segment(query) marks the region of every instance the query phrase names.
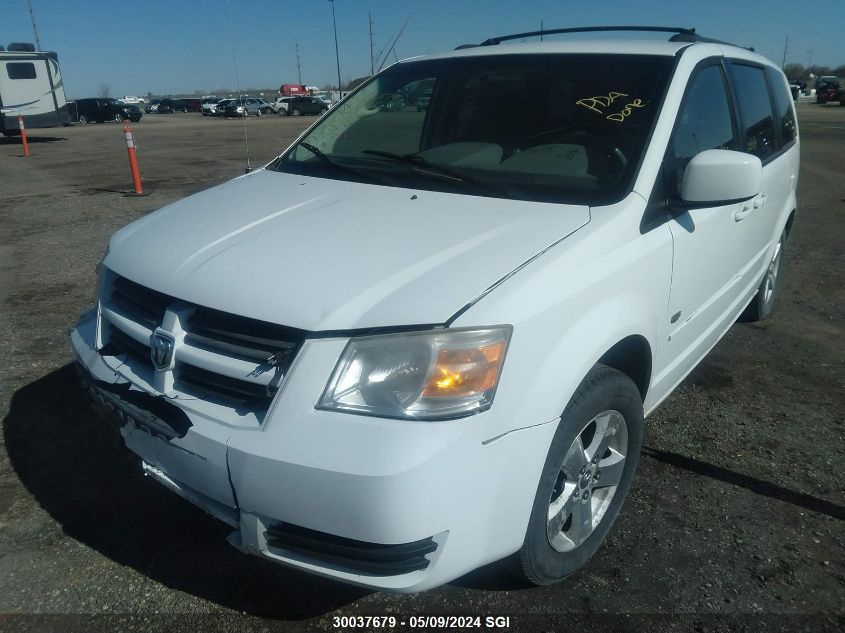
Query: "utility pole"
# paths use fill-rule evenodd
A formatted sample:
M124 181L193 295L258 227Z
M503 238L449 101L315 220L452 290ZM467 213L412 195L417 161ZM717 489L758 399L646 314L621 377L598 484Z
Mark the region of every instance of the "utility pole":
M782 69L785 67L789 43L789 36L787 33L786 37L782 61Z
M541 18L540 31L540 39L541 43L543 41L543 37L544 23L542 19Z
M298 79L299 84L302 85L300 57L298 47L298 40L295 40L296 57L297 61Z
M31 0L27 0L31 21L35 39L36 43L36 50L41 51L40 41L37 29Z
M373 22L371 12L368 12L369 20L369 36L370 46L371 68L371 76L375 74L375 70L374 63L375 60L374 55L374 50L373 27Z
M333 20L334 34L336 53L337 72L338 86L338 90L340 98L344 95L342 94L341 75L339 61L339 50L337 36L336 22L335 11L335 7L334 0L330 0L332 7L332 16Z

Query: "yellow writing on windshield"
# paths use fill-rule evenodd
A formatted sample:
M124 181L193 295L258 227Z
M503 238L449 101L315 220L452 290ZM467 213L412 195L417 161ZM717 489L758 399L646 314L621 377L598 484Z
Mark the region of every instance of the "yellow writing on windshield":
M621 123L637 108L646 107L640 98L636 98L628 102L619 110L608 114L608 110L613 103L621 97L629 97L628 93L614 92L610 92L606 95L595 96L578 100L576 104L587 108L593 111L604 115L607 119Z
M576 104L583 106L598 113L603 114L605 109L610 105L618 98L628 96L626 93L611 92L604 96L596 96L576 101Z

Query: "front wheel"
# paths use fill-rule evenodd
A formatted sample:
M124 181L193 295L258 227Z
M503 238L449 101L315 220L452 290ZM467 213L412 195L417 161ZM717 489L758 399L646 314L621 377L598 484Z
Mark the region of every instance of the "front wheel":
M78 120L79 123L84 125L88 123L89 121L88 117L85 115L79 115Z
M258 109L256 112L256 117L261 117L263 113L261 109Z
M123 122L124 118L122 114L118 113L114 115L113 120L117 123L119 124Z
M294 108L291 113L294 116L300 116L301 113L299 109L298 108Z
M620 371L598 364L582 382L564 411L551 444L537 490L523 546L516 556L522 576L532 584L547 585L565 578L587 563L603 542L620 510L632 482L639 459L643 433L643 409L640 393L632 381Z

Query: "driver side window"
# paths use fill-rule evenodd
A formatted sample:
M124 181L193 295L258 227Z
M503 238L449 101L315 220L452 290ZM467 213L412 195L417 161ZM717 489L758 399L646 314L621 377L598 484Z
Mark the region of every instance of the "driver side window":
M671 198L678 198L685 168L691 159L700 152L711 149L736 149L737 143L724 75L720 65L711 65L702 69L693 77L678 118L676 127L667 157L667 187Z

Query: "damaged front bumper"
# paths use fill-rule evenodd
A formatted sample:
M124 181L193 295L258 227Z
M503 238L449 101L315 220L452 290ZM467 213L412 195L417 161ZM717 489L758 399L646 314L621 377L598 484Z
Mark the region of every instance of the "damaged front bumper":
M95 409L113 422L128 449L140 458L144 473L235 529L227 540L241 551L312 573L374 589L407 592L429 589L516 551L522 543L539 472L556 425L552 421L490 440L485 429L491 411L457 423L434 424L384 420L315 410L314 405L346 341L324 339L306 343L262 423L253 424L245 411L227 418L200 399L161 394L151 386L154 381L139 375L118 356L100 354L97 311L83 316L69 335L80 375Z

